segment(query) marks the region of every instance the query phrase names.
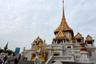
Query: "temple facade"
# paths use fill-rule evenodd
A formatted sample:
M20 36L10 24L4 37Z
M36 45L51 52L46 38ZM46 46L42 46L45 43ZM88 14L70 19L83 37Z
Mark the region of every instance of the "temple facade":
M75 36L74 33L74 31L72 29L67 23L64 13L64 0L63 3L63 7L62 16L60 24L54 31L55 38L54 36L52 43L49 45L45 44L47 43L39 37L38 37L33 41L31 49L28 50L24 49L22 53L22 56L27 58L28 61L32 61L33 63L34 64L95 64L96 56L96 47L94 45L94 38L93 40L92 36L89 35L85 37L84 38L82 34L78 32Z

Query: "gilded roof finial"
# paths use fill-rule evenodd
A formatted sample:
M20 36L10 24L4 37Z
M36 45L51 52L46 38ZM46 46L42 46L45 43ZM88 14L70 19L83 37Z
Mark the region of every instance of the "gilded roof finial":
M62 11L62 17L61 22L59 26L54 32L55 34L59 32L60 30L63 31L69 31L73 32L73 31L69 26L67 23L64 12L64 0L62 0L62 8L63 6Z
M62 0L62 8L63 6L62 10L63 9L62 13L62 17L64 17L64 0Z

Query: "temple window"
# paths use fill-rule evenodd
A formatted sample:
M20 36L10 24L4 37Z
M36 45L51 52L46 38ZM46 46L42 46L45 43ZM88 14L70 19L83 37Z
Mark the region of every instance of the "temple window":
M92 52L89 52L89 56L92 56Z
M34 54L32 54L32 58L36 57L36 55Z
M71 46L67 46L67 48L71 48Z
M55 56L59 56L61 54L57 53L52 54Z
M55 61L52 61L52 63L55 63Z
M81 39L77 39L77 42L81 42Z

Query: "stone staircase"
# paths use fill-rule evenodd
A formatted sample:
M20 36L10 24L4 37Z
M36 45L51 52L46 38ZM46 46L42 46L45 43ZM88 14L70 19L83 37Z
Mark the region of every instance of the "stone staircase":
M20 60L18 64L34 64L32 61L22 60Z

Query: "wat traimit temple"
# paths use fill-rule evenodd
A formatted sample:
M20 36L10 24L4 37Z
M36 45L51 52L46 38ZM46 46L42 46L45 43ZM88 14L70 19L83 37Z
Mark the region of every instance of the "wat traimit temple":
M24 49L22 53L22 56L27 58L28 61L32 61L32 64L94 64L95 61L96 63L96 47L94 45L94 40L91 35L87 35L86 37L82 37L84 36L80 33L79 32L75 35L74 36L74 32L70 26L69 28L69 24L68 26L64 13L64 2L63 0L63 5L62 16L60 24L54 31L55 38L54 36L52 43L49 45L47 45L45 41L39 37L38 37L32 42L32 46L31 49Z

